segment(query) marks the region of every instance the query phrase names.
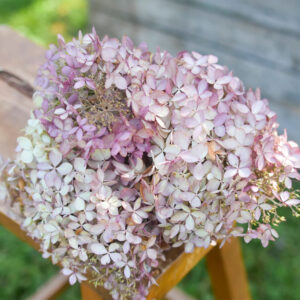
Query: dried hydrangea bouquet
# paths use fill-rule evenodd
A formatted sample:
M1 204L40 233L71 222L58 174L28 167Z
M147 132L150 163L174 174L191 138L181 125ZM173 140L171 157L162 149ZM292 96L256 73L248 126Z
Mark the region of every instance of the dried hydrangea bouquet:
M175 57L166 52L150 53L145 44L135 47L128 37L119 40L106 37L101 41L94 31L67 44L62 37L58 37L58 47L52 45L46 55L47 61L40 69L37 79L38 88L33 97L36 107L29 120L23 136L18 138L17 159L3 163L1 170L1 196L10 207L10 215L19 221L30 236L40 242L44 257L51 257L52 261L63 266L63 273L70 276L71 284L86 279L86 271L91 272L94 283L104 285L117 300L126 296L141 300L152 284L168 249L182 246L186 252L192 252L195 247L206 247L219 241L223 243L233 236L241 236L247 243L252 239L260 239L264 247L279 236L273 227L285 219L276 212L278 207L289 207L295 216L299 215L299 192L292 189L292 181L299 180L300 150L296 143L287 140L287 135L277 135L276 114L270 110L266 99L261 99L259 91L245 90L242 82L218 62L215 56L196 53L181 52Z

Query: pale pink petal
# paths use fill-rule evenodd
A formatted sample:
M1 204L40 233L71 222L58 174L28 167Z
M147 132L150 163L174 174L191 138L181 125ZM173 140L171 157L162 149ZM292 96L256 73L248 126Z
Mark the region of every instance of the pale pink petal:
M52 150L49 155L49 158L54 167L55 167L61 162L62 158L62 154L57 150Z
M93 80L88 79L87 81L86 79L86 83L87 87L91 89L91 90L95 90L96 88L95 84Z
M79 172L84 173L86 169L86 163L84 159L82 158L78 157L76 158L75 158L74 162L74 166L75 170Z
M48 188L49 187L55 186L55 182L56 182L58 176L55 170L53 170L51 171L45 175L44 179L46 184L47 184Z
M128 265L126 265L124 269L124 274L127 279L130 278L131 273L130 269Z
M78 197L74 200L73 204L76 211L81 211L85 209L85 202L82 198Z
M244 104L240 103L237 103L236 105L238 109L241 113L248 113L249 112L249 108Z
M123 208L129 212L133 212L133 210L131 206L128 202L123 201L122 204Z
M104 265L108 264L109 262L110 264L110 258L109 254L107 254L101 257L101 263Z
M148 214L144 211L141 209L137 211L136 210L136 214L137 214L141 217L145 219L146 218L148 217Z
M94 254L98 255L102 255L107 253L107 252L106 248L101 244L99 243L95 243L91 245L91 250Z
M203 79L199 82L198 87L198 94L200 95L207 89L208 85L206 80Z
M114 81L115 84L117 88L121 89L122 90L126 89L127 87L127 83L124 77L120 76L121 75L116 75Z
M261 215L261 211L260 208L256 208L255 211L254 216L256 220L259 220Z
M73 271L67 268L63 268L62 271L63 274L67 276L70 276L73 272Z
M143 220L138 214L134 213L133 215L132 213L132 218L135 223L137 224L141 224Z
M200 163L198 163L193 170L193 174L194 176L197 180L201 180L205 174L205 169L204 169L202 164Z
M237 169L233 168L228 168L230 169L227 169L224 175L224 178L230 178L234 177L237 173Z
M73 274L69 277L69 281L70 285L74 285L77 281L77 278L75 274Z
M57 169L60 174L63 175L69 174L72 170L72 168L73 168L71 164L67 162L66 162L62 164L57 168Z
M285 201L286 202L283 202L289 206L295 206L299 204L300 204L300 200L296 199L292 199Z
M122 257L120 253L111 253L110 256L111 258L114 262L121 261Z
M74 86L75 89L79 89L85 86L85 82L82 80L78 81L77 81Z
M183 221L187 218L188 214L188 213L180 211L180 212L175 213L172 217L171 220L173 222L178 222Z
M213 192L217 191L220 185L220 181L216 179L212 179L208 181L207 186L207 190L211 192Z
M147 249L147 254L150 259L155 260L157 257L157 251L153 249Z
M236 139L231 138L227 138L229 139L225 139L223 142L223 145L225 149L234 149L238 147L239 145L239 144Z
M256 101L252 106L252 108L251 109L253 114L256 114L260 112L264 106L264 102L262 101Z
M194 223L195 225L193 217L189 215L186 220L185 227L186 225L187 230L193 230L194 228Z
M221 85L227 84L232 80L232 76L228 75L226 76L224 76L220 78L216 81L216 84Z
M228 156L228 161L230 164L231 165L236 168L238 167L239 161L238 157L235 155L231 153L229 153Z
M128 232L127 231L126 237L127 241L132 244L140 244L141 242L142 241L140 237L136 236L135 237L132 233Z
M128 241L125 241L123 245L123 250L126 255L128 253L130 249L130 245Z
M39 163L37 166L38 169L41 170L45 170L43 171L47 170L51 170L53 167L48 163Z
M110 61L110 60L114 59L115 55L116 57L117 50L113 48L109 47L105 47L107 48L103 48L101 54L102 58L106 61Z
M104 231L105 227L105 225L103 224L95 224L97 225L92 225L89 231L92 234L98 235L102 233Z
M193 152L189 150L184 152L179 155L185 162L192 163L199 161L199 159L197 155L198 154L193 153Z
M180 228L180 225L178 224L177 223L174 227L173 225L170 231L170 237L171 239L175 237L178 233Z
M28 163L28 164L32 162L34 157L33 154L34 153L30 150L23 150L21 153L21 159L24 163Z
M280 195L282 201L284 202L288 200L289 198L289 192L285 191L286 192L281 192Z
M248 168L243 168L239 169L239 173L238 171L240 177L244 178L248 178L251 174L252 173L250 169Z
M220 126L215 128L215 132L218 137L223 137L225 135L226 131L224 126Z
M216 127L223 125L227 118L227 114L223 113L218 114L215 118L214 121L215 128Z

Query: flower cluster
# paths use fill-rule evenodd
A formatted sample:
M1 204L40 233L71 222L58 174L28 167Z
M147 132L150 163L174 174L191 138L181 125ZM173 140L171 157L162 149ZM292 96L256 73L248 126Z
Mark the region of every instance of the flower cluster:
M71 284L91 277L96 285L104 285L116 299L126 298L141 299L146 296L150 285L154 283L167 249L182 246L186 252L192 252L195 247L206 247L219 241L223 243L233 236L242 236L247 243L252 239L260 239L264 247L278 236L274 227L284 219L277 212L278 207L290 207L295 215L299 215L299 192L292 189L292 180L300 180L300 150L296 144L277 134L276 114L270 110L266 99L261 99L259 91L245 91L242 82L218 62L216 56L182 52L174 57L167 52L150 53L145 44L135 47L128 37L119 40L107 37L101 40L94 31L67 43L59 35L58 46L51 46L46 55L47 61L40 69L37 79L38 88L33 97L36 106L25 130L24 136L18 139L17 158L14 162L6 162L1 169L1 199L6 198L11 208L10 212L33 238L39 240L44 256L63 266L63 273L69 276Z

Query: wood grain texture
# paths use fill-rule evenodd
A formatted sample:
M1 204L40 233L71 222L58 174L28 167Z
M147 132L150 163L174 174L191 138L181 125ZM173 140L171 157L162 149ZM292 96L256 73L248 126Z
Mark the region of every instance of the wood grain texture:
M224 244L223 248L216 247L211 251L210 251L206 257L206 261L212 284L215 300L249 300L251 299L247 282L247 278L243 262L240 244L239 240L237 238L233 238L228 242Z
M22 80L30 85L34 85L34 79L39 66L43 63L45 50L41 47L28 40L6 26L0 26L0 40L6 42L1 42L0 47L0 71L3 70L16 75ZM22 130L25 126L29 117L33 104L30 98L20 91L0 79L0 121L0 152L2 156L6 157L14 158L14 152L16 145L16 138L22 134Z
M53 277L47 282L37 290L35 294L31 296L28 300L54 300L64 292L69 286L69 282L68 278L64 275L59 273Z
M196 6L202 9L210 10L214 10L215 13L231 16L233 18L243 19L246 22L259 24L260 26L270 28L284 33L288 35L294 35L298 36L300 32L300 20L299 16L300 4L299 0L267 0L263 1L259 0L242 0L244 1L236 0L171 0L174 1L184 3L190 5Z
M214 9L207 8L207 6L192 6L185 2L178 1L160 0L143 1L137 0L107 1L105 0L93 0L102 12L128 19L139 24L144 24L152 28L176 35L181 38L199 41L204 41L214 49L219 49L242 59L246 58L256 64L262 64L283 71L292 72L300 78L300 63L299 56L300 38L296 36L284 34L277 30L263 26L254 22L250 23L245 20L230 15L217 13Z
M30 115L30 111L33 107L33 103L30 99L0 80L0 108L0 151L1 155L7 158L14 158L15 154L14 152L17 144L16 140L18 136L22 135L22 130L25 126Z
M45 49L39 46L20 35L10 28L4 25L0 25L0 37L1 41L0 48L0 70L3 69L8 71L25 80L34 87L34 82L38 68L45 61L44 57L45 53Z
M93 288L89 285L85 283L81 283L80 288L81 286L81 299L84 300L105 300L105 299L101 297L99 293Z
M146 300L157 299L161 299L165 295L176 285L180 282L183 278L202 258L214 248L211 246L207 248L195 248L194 253L182 253L163 271L162 275L157 278L158 287L157 285L151 286Z

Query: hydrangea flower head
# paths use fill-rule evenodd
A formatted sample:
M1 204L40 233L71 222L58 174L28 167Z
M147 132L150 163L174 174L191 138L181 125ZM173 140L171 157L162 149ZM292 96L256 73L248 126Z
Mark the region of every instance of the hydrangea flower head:
M218 59L212 55L202 55L196 52L181 52L174 57L165 51L150 52L144 43L136 47L127 36L120 41L106 36L101 41L94 31L67 43L59 35L57 47L52 45L46 55L46 62L40 69L37 79L38 88L33 97L36 106L26 127L24 136L18 138L17 160L4 163L1 169L1 199L6 199L12 217L18 220L31 237L39 241L44 255L63 265L63 273L70 276L70 283L87 279L87 271L96 285L101 284L117 299L125 298L142 299L146 296L150 285L154 283L167 249L180 246L187 252L192 252L195 247L206 247L219 241L221 245L233 236L241 236L246 242L259 238L264 246L279 236L273 227L285 219L276 211L280 207L289 207L295 216L299 215L299 192L292 189L292 180L300 180L300 150L296 143L287 140L287 135L277 135L276 114L270 110L267 100L261 98L259 91L245 90L242 82L223 66L218 64Z

